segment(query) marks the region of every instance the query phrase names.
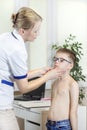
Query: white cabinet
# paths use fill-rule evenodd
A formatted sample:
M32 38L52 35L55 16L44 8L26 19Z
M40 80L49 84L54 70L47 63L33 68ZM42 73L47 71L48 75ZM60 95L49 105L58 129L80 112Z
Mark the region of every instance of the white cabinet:
M40 130L40 124L37 124L37 123L26 120L25 123L25 130Z
M30 111L29 117L26 121L25 119L25 130L42 130L41 127L41 111L39 109L35 108L31 108Z
M79 106L78 111L78 130L87 130L87 107L85 106Z

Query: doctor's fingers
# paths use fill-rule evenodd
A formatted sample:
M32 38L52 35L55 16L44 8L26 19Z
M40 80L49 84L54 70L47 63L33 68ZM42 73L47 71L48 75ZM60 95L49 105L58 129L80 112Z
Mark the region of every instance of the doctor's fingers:
M45 75L48 80L50 80L60 77L62 75L60 71L59 73L56 69L51 69L53 70L48 71Z

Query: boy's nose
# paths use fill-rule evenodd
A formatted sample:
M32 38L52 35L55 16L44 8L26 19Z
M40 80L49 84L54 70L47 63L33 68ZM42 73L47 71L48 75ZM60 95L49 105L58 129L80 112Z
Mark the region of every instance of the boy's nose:
M57 59L55 62L56 64L60 63Z
M54 66L58 67L59 63L59 62L56 61L54 65Z

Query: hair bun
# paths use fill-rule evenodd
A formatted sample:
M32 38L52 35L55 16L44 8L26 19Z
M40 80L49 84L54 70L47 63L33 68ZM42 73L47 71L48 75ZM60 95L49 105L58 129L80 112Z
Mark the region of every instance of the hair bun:
M13 24L15 24L16 20L16 14L12 14L12 18L11 16Z

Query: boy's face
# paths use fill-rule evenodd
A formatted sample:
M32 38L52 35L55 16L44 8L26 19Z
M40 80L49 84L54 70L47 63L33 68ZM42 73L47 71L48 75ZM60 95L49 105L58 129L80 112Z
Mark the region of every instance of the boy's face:
M68 54L60 52L59 52L55 55L54 60L54 67L56 67L60 70L71 70L73 66L73 64L71 60L69 59Z

